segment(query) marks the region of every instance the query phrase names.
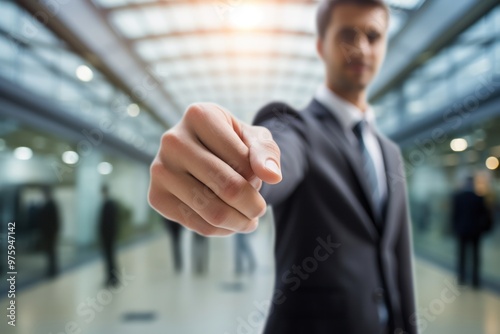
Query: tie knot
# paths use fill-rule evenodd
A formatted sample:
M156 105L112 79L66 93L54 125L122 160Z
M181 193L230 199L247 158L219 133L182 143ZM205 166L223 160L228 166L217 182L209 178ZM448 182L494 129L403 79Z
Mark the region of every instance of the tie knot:
M366 120L363 119L357 123L356 124L353 128L353 131L356 136L359 140L361 140L363 136L363 132L367 124L366 125Z

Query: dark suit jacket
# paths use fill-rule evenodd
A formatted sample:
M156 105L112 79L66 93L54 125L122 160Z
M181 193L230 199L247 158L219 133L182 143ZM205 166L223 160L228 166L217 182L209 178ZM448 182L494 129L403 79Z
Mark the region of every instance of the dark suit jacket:
M101 237L107 240L110 239L114 239L116 235L117 231L118 209L117 204L111 199L106 199L103 204L101 210L99 227L101 235Z
M472 237L470 238L478 237L486 228L489 213L483 197L479 196L472 191L462 191L454 195L453 199L452 216L452 222L455 232L462 237Z
M399 148L387 138L378 135L385 163L388 182L388 202L381 229L377 227L368 190L368 183L362 171L361 154L347 139L338 121L329 110L314 99L305 109L299 112L282 103L271 103L260 110L252 123L269 128L281 151L282 182L275 185L264 184L260 192L273 209L276 227L275 253L276 267L275 289L265 330L266 334L296 333L319 334L328 333L377 334L382 332L377 311L377 304L385 300L390 312L391 333L417 333L412 264L412 250L403 165Z
M55 242L60 228L60 224L59 215L56 203L53 199L50 199L40 207L38 216L41 223L42 231L42 238L51 243Z

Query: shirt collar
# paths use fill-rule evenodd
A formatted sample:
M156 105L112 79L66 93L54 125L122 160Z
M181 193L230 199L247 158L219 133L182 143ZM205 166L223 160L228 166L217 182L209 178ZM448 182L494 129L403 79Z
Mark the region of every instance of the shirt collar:
M355 125L364 118L370 126L375 126L375 118L373 110L371 106L363 113L359 108L350 102L342 98L329 89L325 84L321 84L318 88L314 97L329 110L330 110L339 121L344 129L352 130Z

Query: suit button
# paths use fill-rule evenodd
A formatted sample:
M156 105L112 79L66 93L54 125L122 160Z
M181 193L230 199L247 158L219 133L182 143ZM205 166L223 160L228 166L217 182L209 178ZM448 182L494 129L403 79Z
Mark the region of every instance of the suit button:
M385 292L383 288L378 288L374 290L373 297L375 301L380 301L384 300Z

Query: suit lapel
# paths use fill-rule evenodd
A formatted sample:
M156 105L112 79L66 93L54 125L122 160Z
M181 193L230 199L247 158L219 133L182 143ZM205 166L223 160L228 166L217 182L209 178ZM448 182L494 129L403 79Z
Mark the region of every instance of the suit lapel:
M362 190L365 199L369 206L368 211L373 222L363 220L363 223L375 240L379 237L379 233L375 225L375 211L374 204L370 195L370 187L366 176L361 166L362 156L360 150L355 150L345 136L342 128L340 124L333 114L317 101L313 99L308 108L321 119L323 120L322 124L328 128L327 137L335 146L340 148L341 151L349 163L357 181Z
M387 205L384 216L385 220L384 233L384 239L388 240L389 234L397 230L395 226L398 222L395 216L397 210L398 196L404 196L399 190L398 184L390 181L395 177L402 177L402 163L399 157L400 156L396 146L384 136L377 134L377 137L379 141L383 156L387 182Z

